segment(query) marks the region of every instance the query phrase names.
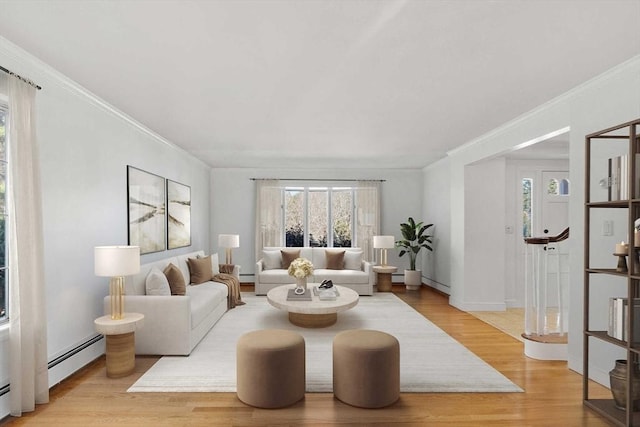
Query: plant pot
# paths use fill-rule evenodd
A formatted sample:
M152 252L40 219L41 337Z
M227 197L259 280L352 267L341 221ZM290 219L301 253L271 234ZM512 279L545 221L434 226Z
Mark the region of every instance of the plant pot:
M408 290L417 290L422 286L421 277L421 270L404 270L404 282Z
M615 405L618 409L624 410L626 406L627 395L626 391L627 375L627 360L616 360L614 369L609 372L610 378L611 391L614 399ZM635 412L640 406L640 370L638 364L633 364L632 386L633 406Z
M296 287L304 289L306 292L307 286L307 278L296 278Z

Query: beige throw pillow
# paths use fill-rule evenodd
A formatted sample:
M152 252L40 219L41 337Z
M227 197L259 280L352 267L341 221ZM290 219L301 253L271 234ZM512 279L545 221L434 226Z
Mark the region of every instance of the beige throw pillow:
M292 261L300 257L300 250L281 250L282 264L282 268L284 269L288 269Z
M171 296L171 291L170 286L167 278L159 268L153 267L150 271L146 278L145 283L145 290L146 295L163 296Z
M185 295L186 291L186 284L182 273L178 267L171 263L163 270L163 272L168 280L171 291L171 295Z
M334 270L344 270L344 262L345 250L338 251L334 250L325 250L326 258L326 268Z
M263 250L263 266L264 270L278 269L282 268L282 256L279 250Z
M345 251L344 260L344 269L351 270L361 270L361 267L363 255L363 251Z
M212 266L211 257L207 256L202 258L188 258L187 263L190 271L191 281L192 284L200 284L211 280L212 276Z

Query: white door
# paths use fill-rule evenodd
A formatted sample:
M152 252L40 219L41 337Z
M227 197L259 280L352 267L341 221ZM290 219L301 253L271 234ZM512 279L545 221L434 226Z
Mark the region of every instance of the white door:
M534 236L555 236L562 232L568 225L568 205L570 189L569 178L569 173L566 171L542 171L542 182L540 187L542 194L539 214L540 221L537 221L537 227L534 226Z

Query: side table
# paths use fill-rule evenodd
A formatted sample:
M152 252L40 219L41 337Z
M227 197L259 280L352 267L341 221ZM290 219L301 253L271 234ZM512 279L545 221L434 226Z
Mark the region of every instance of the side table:
M377 292L390 292L392 289L392 273L397 272L397 267L386 265L388 266L374 266L373 271L377 273Z
M134 336L135 330L143 326L144 320L144 315L139 313L124 313L123 319L113 319L108 315L95 319L94 323L96 331L104 335L106 339L106 369L107 377L112 378L119 378L129 375L134 371L135 365L135 340Z

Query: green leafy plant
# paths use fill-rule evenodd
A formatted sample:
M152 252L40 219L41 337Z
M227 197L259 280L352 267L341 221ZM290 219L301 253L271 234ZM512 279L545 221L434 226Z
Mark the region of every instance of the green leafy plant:
M400 224L403 239L396 241L396 248L402 248L399 254L399 258L408 253L410 257L410 270L416 270L416 259L418 254L422 248L432 251L432 235L425 234L428 229L434 225L432 224L423 225L423 222L416 223L412 217L409 217L407 222Z

